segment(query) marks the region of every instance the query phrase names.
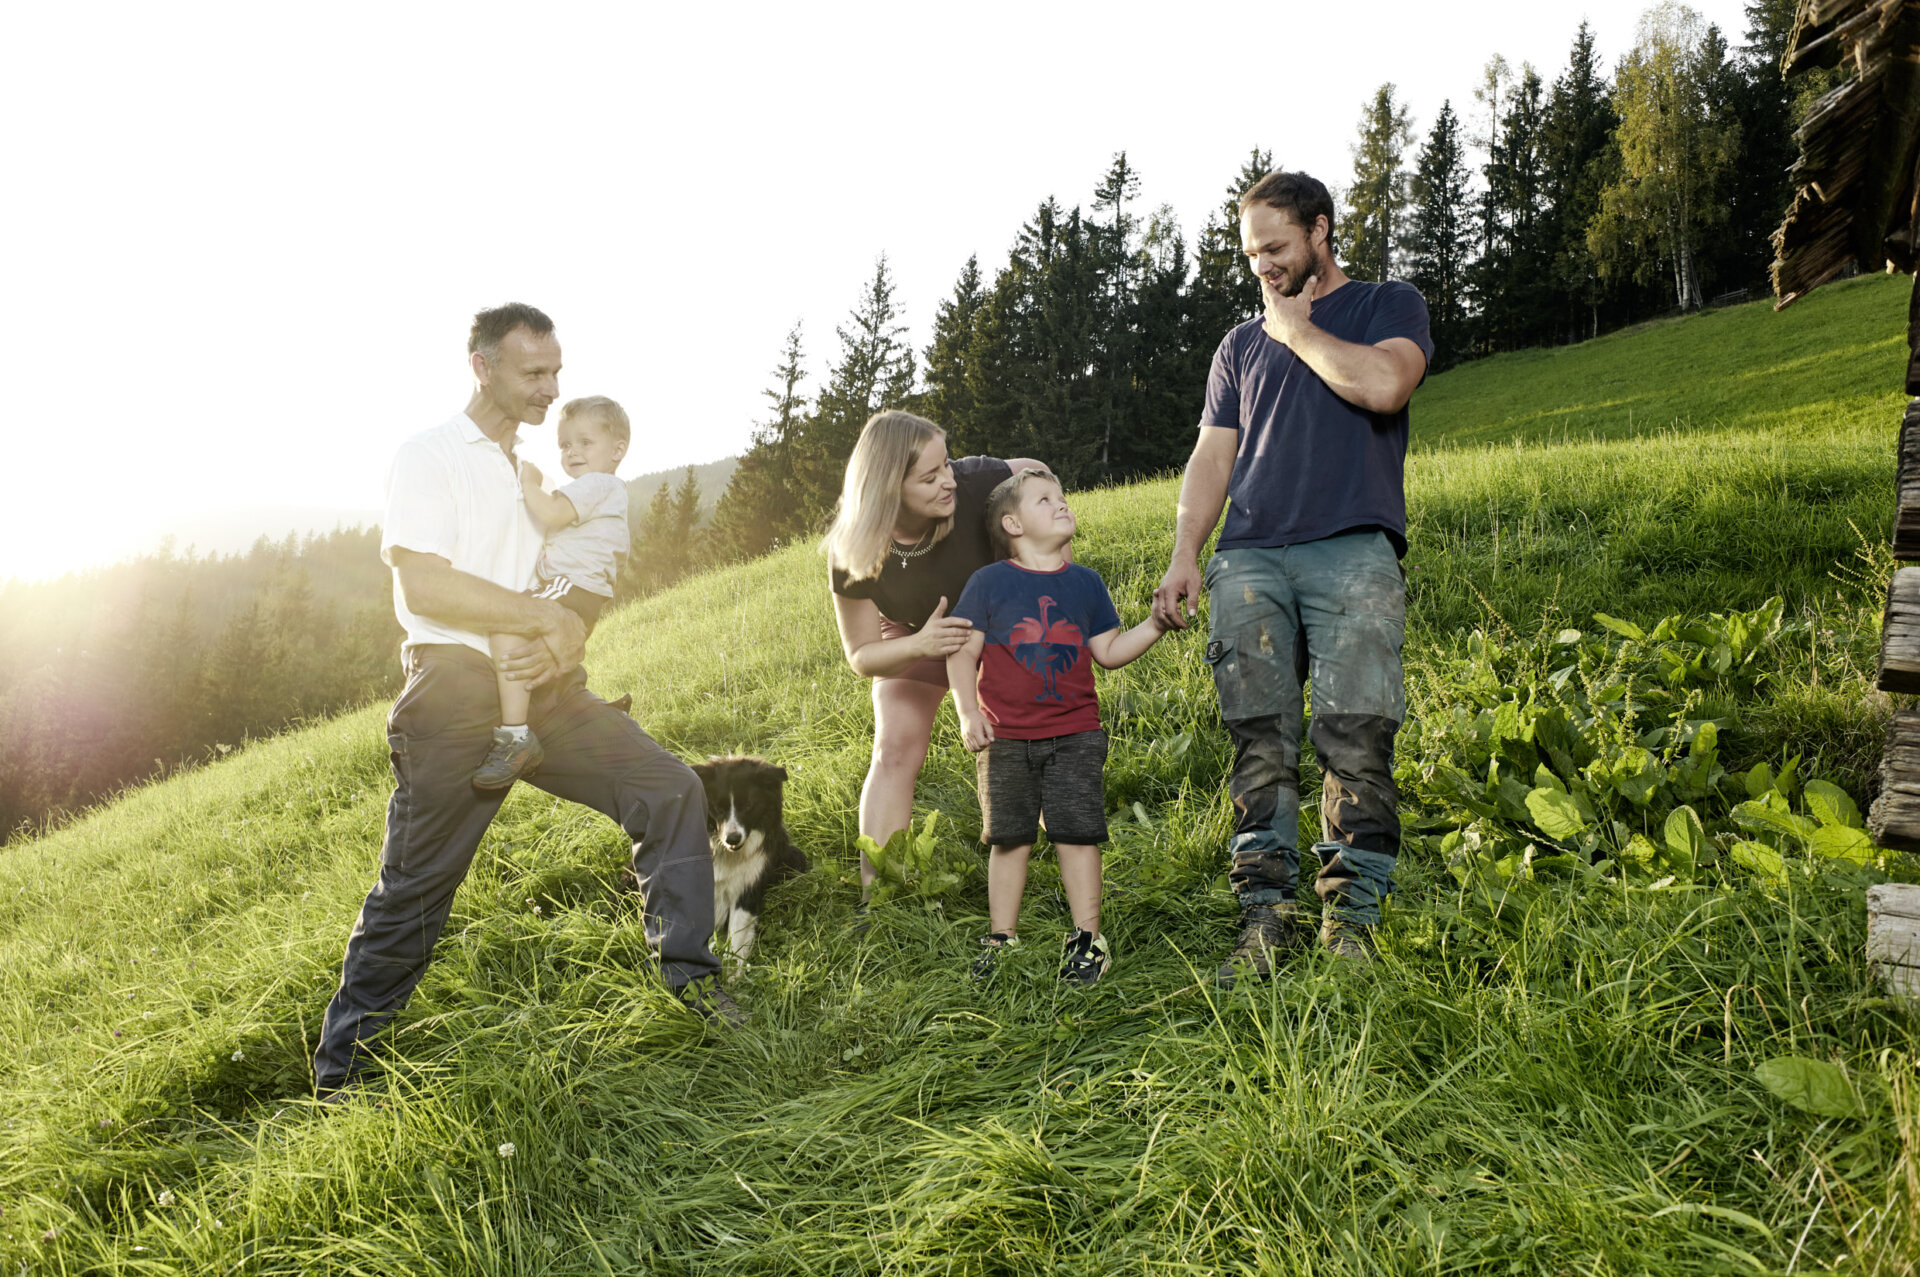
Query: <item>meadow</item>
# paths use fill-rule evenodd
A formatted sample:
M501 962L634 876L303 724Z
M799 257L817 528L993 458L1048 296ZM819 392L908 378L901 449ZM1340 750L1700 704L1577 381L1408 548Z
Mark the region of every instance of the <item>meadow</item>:
M966 976L985 919L970 759L946 710L918 793L960 887L940 895L903 886L856 936L852 838L872 719L865 688L839 657L819 556L808 546L689 581L608 617L588 651L593 683L684 756L747 748L789 767L789 825L816 868L775 895L753 968L732 982L752 1021L730 1032L697 1023L650 981L617 829L521 786L486 839L376 1093L334 1112L308 1099L310 1046L376 858L389 781L379 705L258 743L0 853L0 1269L28 1273L1541 1273L1914 1272L1920 1253L1920 1032L1863 964L1865 886L1916 874L1910 862L1824 854L1791 823L1849 829L1866 791L1891 703L1871 688L1886 573L1907 281L1872 277L1832 285L1777 316L1762 303L1671 321L1570 348L1494 358L1435 377L1414 401L1407 655L1412 716L1400 756L1410 842L1370 969L1306 955L1269 983L1224 994L1195 985L1230 946L1236 908L1224 884L1226 748L1198 635L1174 636L1101 683L1113 747L1107 922L1117 965L1094 989L1061 988L1054 935L1070 928L1051 862L1037 856L1019 949L984 988ZM1078 494L1081 548L1132 621L1166 566L1175 481ZM1513 722L1580 705L1607 777L1575 778L1538 734L1520 796L1499 790L1499 765L1522 754ZM1701 836L1635 862L1627 835L1659 837L1683 802ZM1671 797L1643 802L1620 761L1639 748ZM1598 807L1557 832L1546 817L1584 802ZM1739 814L1774 803L1785 834Z

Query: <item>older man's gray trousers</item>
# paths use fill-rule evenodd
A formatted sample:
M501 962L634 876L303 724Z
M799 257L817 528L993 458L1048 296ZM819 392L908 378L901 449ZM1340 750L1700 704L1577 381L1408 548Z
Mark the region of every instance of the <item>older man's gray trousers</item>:
M485 758L500 712L495 675L486 656L462 645L423 645L409 649L406 684L387 719L395 789L389 804L378 877L348 938L339 987L327 1009L315 1058L316 1085L323 1092L346 1084L367 1066L369 1043L399 1011L420 981L481 838L506 794L474 790L470 779ZM717 974L720 965L709 947L713 926L713 882L702 785L689 768L650 738L633 719L586 691L584 672L577 670L534 692L528 720L544 746L545 758L530 782L558 797L595 809L616 821L633 842L632 867L641 887L645 931L670 988Z

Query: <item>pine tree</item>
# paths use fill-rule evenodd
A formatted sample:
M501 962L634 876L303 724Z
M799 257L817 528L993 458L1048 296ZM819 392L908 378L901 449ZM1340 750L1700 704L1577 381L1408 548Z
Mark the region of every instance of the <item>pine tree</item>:
M1190 344L1192 330L1188 310L1189 267L1185 241L1172 207L1161 205L1147 220L1140 251L1141 272L1134 295L1132 330L1135 336L1127 430L1116 435L1110 472L1115 477L1137 478L1167 471L1184 463L1192 445L1192 430L1199 411L1212 343L1197 350Z
M1116 154L1106 176L1095 190L1094 210L1108 217L1092 225L1093 269L1097 277L1094 316L1095 357L1104 380L1101 407L1101 437L1098 474L1102 481L1112 476L1115 432L1124 437L1134 429L1132 392L1139 346L1134 307L1137 288L1135 277L1146 265L1137 258L1134 242L1138 219L1126 211L1127 204L1138 197L1139 178L1123 151Z
M1490 210L1493 235L1478 264L1479 331L1482 347L1494 350L1512 349L1540 343L1551 330L1551 304L1544 277L1549 253L1543 241L1542 203L1544 176L1541 148L1544 85L1532 67L1526 64L1511 85L1486 166L1486 207Z
M674 491L671 510L671 542L675 552L674 563L676 570L669 582L684 576L698 564L700 547L696 534L701 521L702 493L693 466L687 466L681 483Z
M1762 287L1773 255L1771 236L1784 217L1793 191L1788 173L1799 152L1794 134L1809 102L1807 80L1818 80L1815 91L1825 91L1831 74L1824 71L1802 76L1790 85L1780 71L1796 10L1795 0L1755 0L1747 5L1746 43L1732 63L1717 92L1721 112L1739 121L1739 154L1730 171L1724 190L1728 211L1724 232L1715 236L1714 267L1723 288Z
M1467 193L1468 175L1459 122L1449 102L1444 102L1419 156L1413 180L1408 241L1408 279L1422 294L1428 306L1434 350L1433 368L1442 370L1461 360L1468 347L1467 279L1471 261L1471 207Z
M968 358L973 338L973 328L986 296L976 255L968 257L951 296L937 305L931 343L925 351L925 391L922 404L926 415L947 430L951 450L958 455L977 451L973 397L968 384Z
M1231 328L1261 312L1262 303L1258 281L1249 269L1243 249L1238 198L1275 167L1272 151L1255 148L1243 164L1224 201L1209 218L1196 246L1194 278L1186 296L1190 336L1187 345L1198 353L1198 373L1202 386L1215 348Z
M1347 193L1344 233L1346 272L1356 279L1383 282L1395 276L1395 256L1405 229L1404 218L1409 199L1407 174L1402 163L1413 138L1407 108L1396 102L1394 84L1382 83L1362 115L1359 140L1351 149L1354 162L1354 179Z
M1549 257L1547 272L1558 308L1550 340L1570 342L1597 335L1604 289L1587 238L1587 228L1598 211L1611 160L1617 158L1612 135L1616 122L1608 86L1601 74L1591 25L1582 21L1565 70L1555 82L1549 99L1541 139L1545 186L1542 239Z
M802 430L795 457L795 475L805 526L823 525L837 501L847 460L869 416L884 408L906 407L913 391L916 358L906 339L907 330L894 298L894 282L884 253L847 324L835 330L841 344L841 360L831 368L814 412Z
M1482 69L1481 82L1473 91L1475 100L1485 111L1486 128L1484 133L1475 134L1470 139L1475 146L1490 156L1499 143L1501 118L1504 112L1508 84L1512 76L1511 69L1502 55L1494 54ZM1479 247L1482 258L1495 251L1496 220L1494 204L1483 191L1481 202L1481 238Z

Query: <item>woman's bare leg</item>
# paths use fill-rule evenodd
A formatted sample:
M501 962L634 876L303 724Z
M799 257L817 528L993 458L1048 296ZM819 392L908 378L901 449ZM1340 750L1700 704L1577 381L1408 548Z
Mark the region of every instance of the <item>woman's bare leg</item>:
M947 689L912 679L876 679L871 689L876 720L872 756L860 798L859 831L884 846L891 836L911 822L915 782L927 754L933 722ZM870 890L875 872L863 853L860 868L863 896Z

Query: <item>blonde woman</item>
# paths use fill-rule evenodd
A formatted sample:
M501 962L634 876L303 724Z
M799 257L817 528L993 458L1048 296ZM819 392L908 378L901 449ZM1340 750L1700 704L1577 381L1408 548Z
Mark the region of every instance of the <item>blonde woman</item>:
M1018 469L1048 467L1032 459L949 458L944 433L931 421L902 411L884 411L868 420L849 460L836 519L826 539L832 597L842 646L854 672L872 679L875 732L870 766L861 793L858 828L881 844L910 822L915 782L927 753L933 721L948 688L945 660L970 638L971 623L947 615L972 573L996 558L986 530L985 507L991 490ZM863 855L860 867L864 896L875 873Z

